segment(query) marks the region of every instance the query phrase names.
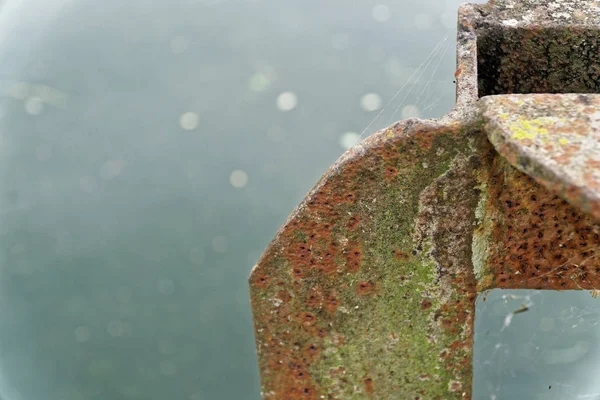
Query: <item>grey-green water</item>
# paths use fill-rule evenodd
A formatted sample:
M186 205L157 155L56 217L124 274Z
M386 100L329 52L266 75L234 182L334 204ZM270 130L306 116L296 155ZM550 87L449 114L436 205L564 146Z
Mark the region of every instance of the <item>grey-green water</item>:
M216 400L259 399L259 384L246 281L249 271L281 223L320 176L412 75L412 81L367 133L405 116L438 117L453 107L454 40L457 0L392 1L156 0L4 0L0 13L0 397L4 400L161 399ZM417 69L436 46L431 63Z

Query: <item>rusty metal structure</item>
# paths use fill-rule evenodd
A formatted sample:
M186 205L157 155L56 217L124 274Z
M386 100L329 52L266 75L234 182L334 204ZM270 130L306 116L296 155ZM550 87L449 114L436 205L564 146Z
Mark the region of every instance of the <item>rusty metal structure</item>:
M250 287L263 399L471 399L473 329L475 301L479 293L495 288L596 291L600 286L600 94L600 49L600 2L593 0L491 0L486 4L461 6L458 14L456 107L440 120L406 119L376 133L344 154L328 171L287 220L250 274Z

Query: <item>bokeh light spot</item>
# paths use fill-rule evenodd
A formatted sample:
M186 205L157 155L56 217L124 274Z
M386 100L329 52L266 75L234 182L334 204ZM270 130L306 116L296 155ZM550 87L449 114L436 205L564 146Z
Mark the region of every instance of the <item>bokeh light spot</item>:
M231 173L230 178L230 182L233 187L238 188L242 188L246 186L248 182L248 176L246 172L242 170L235 170Z
M355 132L345 132L340 138L340 146L344 149L349 149L359 142L360 138L359 134Z
M198 125L199 121L199 117L196 113L192 112L184 112L180 117L179 124L180 122L180 127L184 130L190 131L196 129Z
M296 108L298 102L297 97L295 93L290 91L280 93L276 101L277 108L281 111L290 111Z
M378 94L374 93L368 93L363 96L360 101L361 105L361 106L365 111L372 112L377 110L381 108L382 104L382 100L380 96Z

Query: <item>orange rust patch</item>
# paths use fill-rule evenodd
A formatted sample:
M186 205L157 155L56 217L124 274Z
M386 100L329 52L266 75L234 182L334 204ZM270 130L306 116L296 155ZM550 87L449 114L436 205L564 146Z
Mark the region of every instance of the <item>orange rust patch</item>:
M371 294L375 291L376 287L375 283L371 281L360 281L356 286L357 294L361 296Z
M340 300L338 299L337 294L331 294L326 298L325 302L324 307L326 311L329 315L331 315L335 314L340 304Z
M388 178L390 178L396 176L398 173L398 169L394 167L388 166L384 171L384 176Z
M292 271L293 278L296 280L301 279L304 277L304 269L303 269L299 267L295 267Z
M405 262L409 261L411 257L410 254L407 253L403 251L399 250L395 249L397 250L393 250L394 256L395 259L401 261Z
M302 324L306 326L310 326L314 324L316 322L316 318L315 315L309 312L304 312L306 313L301 314L301 318Z
M456 79L458 79L462 72L462 68L459 67L455 72L454 76L455 76Z
M327 336L328 335L328 331L326 329L322 328L320 328L319 330L318 328L317 335L318 337L323 338Z
M432 302L428 300L424 300L421 302L421 306L422 310L426 310L432 307Z
M600 226L588 215L584 214L536 182L530 177L503 163L496 168L491 181L490 199L493 200L488 214L497 222L491 238L489 265L490 271L495 277L496 286L500 288L525 288L555 290L580 289L600 289Z
M264 275L259 275L254 280L254 284L258 287L260 288L264 288L268 286L270 279L268 276Z
M365 391L368 396L372 396L374 391L374 382L372 378L368 376L364 378L364 381Z
M350 217L348 222L346 226L347 226L347 229L353 231L354 229L355 231L358 226L360 221L360 217L358 216L354 216Z
M309 290L309 292L307 296L306 303L307 307L312 308L320 308L322 303L322 295L320 290L314 288Z
M307 361L310 362L316 358L319 353L319 348L314 344L309 344L304 350L304 354L306 358Z
M347 251L346 258L346 270L352 272L358 272L360 265L362 253L358 247L352 247Z

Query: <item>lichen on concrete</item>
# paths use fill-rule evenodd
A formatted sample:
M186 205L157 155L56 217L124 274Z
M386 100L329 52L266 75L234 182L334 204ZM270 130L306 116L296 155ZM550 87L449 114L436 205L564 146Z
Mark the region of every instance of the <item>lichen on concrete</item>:
M580 94L530 94L528 95L512 95L492 96L481 99L480 105L485 121L485 129L491 141L499 152L511 162L514 166L538 180L543 185L556 191L573 204L600 219L600 95Z

